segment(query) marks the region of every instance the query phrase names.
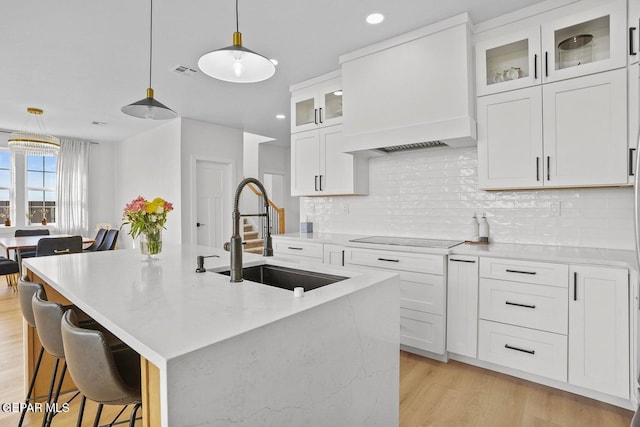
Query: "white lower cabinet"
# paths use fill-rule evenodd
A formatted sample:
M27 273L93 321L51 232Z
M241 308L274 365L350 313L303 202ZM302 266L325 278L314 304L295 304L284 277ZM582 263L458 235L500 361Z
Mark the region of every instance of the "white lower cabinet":
M320 263L323 263L324 253L323 244L318 242L309 242L285 239L281 239L273 238L273 244L274 256L298 260L302 260Z
M455 255L448 258L447 285L447 320L446 324L447 334L446 348L448 352L454 353L474 358L477 356L478 308L478 268L479 262L478 257Z
M445 259L443 255L424 254L346 247L345 252L345 265L355 265L369 268L386 270L400 274L400 316L399 323L401 344L413 348L439 354L445 354Z
M487 362L555 380L610 396L626 399L630 398L629 271L623 268L587 265L574 265L493 258L481 258L479 272L478 359ZM450 298L456 294L449 291Z
M567 378L567 336L551 333L489 321L479 320L479 358L482 360L545 377L565 382Z
M629 398L629 378L630 374L629 347L629 282L627 269L572 265L570 270L572 283L569 302L569 383L624 398Z
M344 266L344 252L345 248L343 246L339 245L324 243L324 264L327 264L339 266Z

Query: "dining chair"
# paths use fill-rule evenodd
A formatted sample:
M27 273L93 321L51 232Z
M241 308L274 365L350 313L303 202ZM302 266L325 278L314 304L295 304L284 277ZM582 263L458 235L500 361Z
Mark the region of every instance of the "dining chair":
M13 237L35 236L40 235L50 235L50 229L16 229ZM20 249L21 258L27 258L36 256L36 249ZM14 260L18 261L17 251L14 256Z
M82 236L70 236L68 237L57 237L41 238L38 243L36 250L36 257L77 253L82 253L82 242L83 240Z
M109 229L106 234L102 244L98 247L97 251L102 251L111 250L115 249L116 244L119 233L119 229Z
M104 228L100 228L97 232L94 240L95 240L92 244L83 250L83 251L88 252L92 252L98 250L98 249L103 242L108 230L108 229Z
M20 271L18 263L16 261L8 259L4 257L0 257L0 276L5 276L8 284L15 291L17 291L17 282L19 275L19 271Z

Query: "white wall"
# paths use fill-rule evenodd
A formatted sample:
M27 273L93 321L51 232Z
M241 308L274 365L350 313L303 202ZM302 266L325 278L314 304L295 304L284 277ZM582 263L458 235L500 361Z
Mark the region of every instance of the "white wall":
M242 167L243 155L243 134L241 130L225 127L190 119L182 119L180 155L182 159L180 163L182 183L180 188L182 195L180 201L182 212L182 241L186 243L195 242L193 234L195 228L193 212L196 205L195 184L195 160L202 160L214 161L231 164L233 177L231 184L233 191L242 179L243 173ZM229 200L228 217L224 219L223 236L231 236L231 222L232 200Z
M91 144L90 149L89 165L88 194L89 235L94 236L95 227L99 223L108 223L117 228L121 223L121 215L115 215L113 211L115 196L115 184L114 180L116 164L115 158L116 154L116 144L110 143L101 143L99 144Z
M487 213L490 229L490 240L498 242L609 248L634 250L633 223L633 188L605 188L485 192L477 189L477 148L437 148L378 157L370 160L370 196L306 198L300 200L301 216L308 215L314 221L314 231L371 235L389 235L457 239L468 239L469 222L474 211ZM551 201L560 201L560 216L552 216L549 206Z
M168 216L163 237L165 243L181 243L182 235L182 230L181 226L184 207L181 202L180 139L181 119L177 118L160 126L125 140L116 144L114 159L116 165L114 175L115 180L113 213L115 218L121 218L124 205L140 195L150 200L156 197L161 197L174 204L175 209ZM133 241L127 234L129 227L123 227L118 247L132 247Z

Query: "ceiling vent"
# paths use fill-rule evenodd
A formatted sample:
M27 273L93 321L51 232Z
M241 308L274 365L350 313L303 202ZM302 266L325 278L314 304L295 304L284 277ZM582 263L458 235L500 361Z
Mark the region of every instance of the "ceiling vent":
M397 145L386 147L382 147L375 150L385 153L391 153L422 149L427 148L431 148L443 146L448 146L444 142L436 140L437 141L429 141L414 143Z
M193 75L197 72L196 70L186 66L181 65L177 65L171 69L174 72L180 75L187 77L189 77Z

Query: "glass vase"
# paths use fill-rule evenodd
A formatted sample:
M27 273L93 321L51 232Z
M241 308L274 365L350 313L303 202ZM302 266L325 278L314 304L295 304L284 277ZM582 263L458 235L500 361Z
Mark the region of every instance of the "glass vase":
M158 260L158 255L162 250L162 228L157 228L155 229L148 230L140 234L140 243L141 253L147 257L142 261L151 262Z

